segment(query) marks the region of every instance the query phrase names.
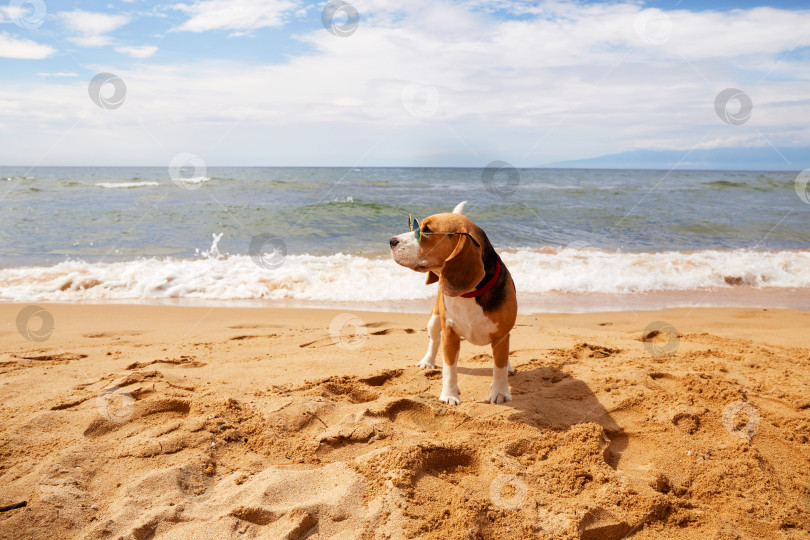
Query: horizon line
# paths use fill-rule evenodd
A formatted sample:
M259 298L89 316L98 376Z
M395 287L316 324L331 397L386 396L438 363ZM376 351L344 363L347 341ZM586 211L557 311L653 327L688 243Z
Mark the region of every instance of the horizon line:
M512 168L518 170L628 170L651 171L669 171L682 170L711 172L716 171L773 172L800 172L804 169L800 166L794 169L786 168L777 169L769 168L737 168L715 167L700 168L684 167L672 167L604 166L600 167L574 166L552 166L548 165L532 166L509 166L503 168ZM360 169L484 169L487 166L449 165L432 166L428 165L368 165L364 166L356 165L206 165L206 168L268 168L333 169L337 168ZM12 165L0 164L0 168L27 168L31 171L46 168L162 168L169 169L170 165Z

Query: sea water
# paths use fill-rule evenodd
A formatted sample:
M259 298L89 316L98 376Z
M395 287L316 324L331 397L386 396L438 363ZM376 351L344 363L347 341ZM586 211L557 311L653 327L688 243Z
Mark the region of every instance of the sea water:
M810 307L810 206L795 193L796 173L778 172L536 169L503 170L494 176L479 168L208 168L204 175L171 178L167 167L73 168L1 167L0 178L0 300L20 302L85 301L204 303L244 305L350 306L371 309L426 309L437 287L424 285L424 276L396 265L390 258L387 239L408 230L408 214L418 218L451 210L458 202L467 200L466 214L484 229L513 275L524 313L544 311L586 311L705 305Z

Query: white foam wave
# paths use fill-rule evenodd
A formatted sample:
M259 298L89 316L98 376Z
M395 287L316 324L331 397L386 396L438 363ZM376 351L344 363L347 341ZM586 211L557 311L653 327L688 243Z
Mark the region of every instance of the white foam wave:
M180 178L176 180L177 183L188 184L200 184L211 180L211 177L201 176L197 176L199 177Z
M97 183L94 185L107 189L126 189L144 187L158 186L160 184L158 182L148 181L143 181L141 182L105 182Z
M690 252L627 253L587 249L564 248L538 251L526 250L502 256L513 275L517 288L528 292L621 293L704 290L744 286L753 287L801 288L810 286L810 251L793 251L709 250Z
M390 258L371 258L346 254L335 254L327 256L289 255L281 266L273 269L260 268L249 256L237 255L192 259L141 259L127 262L91 263L70 260L50 267L21 267L0 269L0 299L8 301L145 300L176 298L221 300L248 299L295 300L313 302L373 302L429 299L435 295L437 285L425 286L423 275L396 265ZM747 287L810 288L810 251L761 252L757 251L719 251L640 253L623 253L567 249L527 250L501 254L512 273L519 293L638 293L656 291L682 291Z

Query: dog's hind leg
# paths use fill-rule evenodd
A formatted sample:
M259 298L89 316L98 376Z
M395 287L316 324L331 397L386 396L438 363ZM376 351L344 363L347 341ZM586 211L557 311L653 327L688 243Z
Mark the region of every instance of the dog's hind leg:
M431 315L427 325L427 329L429 337L429 342L427 351L423 359L416 364L416 366L425 369L435 369L436 365L435 362L441 342L441 325L440 316L434 311Z

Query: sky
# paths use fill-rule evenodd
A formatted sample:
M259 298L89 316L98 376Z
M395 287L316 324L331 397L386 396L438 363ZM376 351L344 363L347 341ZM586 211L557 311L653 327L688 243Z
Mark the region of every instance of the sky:
M783 148L810 147L810 9L806 2L707 1L595 2L528 1L362 0L311 3L304 0L187 0L183 2L119 1L0 0L0 165L161 166L191 154L208 166L483 166L496 159L524 168L636 150L688 151L717 148Z

